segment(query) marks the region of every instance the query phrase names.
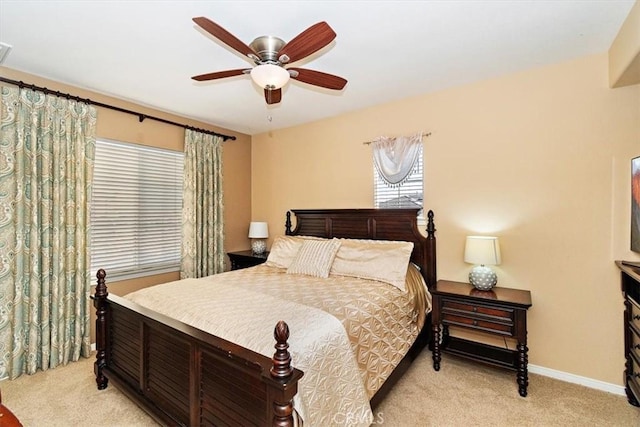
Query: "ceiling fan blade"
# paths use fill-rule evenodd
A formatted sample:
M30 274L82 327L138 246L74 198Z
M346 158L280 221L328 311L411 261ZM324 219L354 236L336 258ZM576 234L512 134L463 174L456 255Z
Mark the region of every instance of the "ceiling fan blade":
M282 90L280 89L264 89L264 93L266 102L268 104L276 104L280 102L281 100L282 94Z
M297 73L291 73L291 78L305 83L329 89L338 90L342 90L347 83L347 80L341 77L313 70L301 68L288 68L287 71L296 71Z
M197 17L192 20L203 29L230 47L242 54L251 57L251 55L258 57L257 53L249 46L220 26L207 18L203 17Z
M192 79L199 81L206 81L236 76L246 74L251 69L236 69L232 70L229 70L198 75L192 77Z
M282 48L278 53L280 62L285 63L291 63L302 59L310 55L329 44L337 35L327 23L323 21L316 24L308 28L286 44Z

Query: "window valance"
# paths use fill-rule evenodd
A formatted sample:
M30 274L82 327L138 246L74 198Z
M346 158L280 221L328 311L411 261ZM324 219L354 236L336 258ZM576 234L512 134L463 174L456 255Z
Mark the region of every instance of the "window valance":
M374 164L377 171L381 179L388 185L392 187L399 186L407 180L417 165L422 144L422 133L411 136L389 137L381 136L372 141Z

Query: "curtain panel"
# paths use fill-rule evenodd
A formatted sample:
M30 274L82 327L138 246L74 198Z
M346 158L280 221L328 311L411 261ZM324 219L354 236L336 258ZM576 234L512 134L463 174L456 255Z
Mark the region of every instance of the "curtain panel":
M187 129L185 135L184 179L183 206L183 223L181 265L180 278L197 278L215 274L224 271L224 238L222 168L222 138Z
M1 87L0 124L0 378L15 378L24 373L33 374L39 369L46 370L90 355L90 281L89 218L95 142L96 109L89 105L23 88Z

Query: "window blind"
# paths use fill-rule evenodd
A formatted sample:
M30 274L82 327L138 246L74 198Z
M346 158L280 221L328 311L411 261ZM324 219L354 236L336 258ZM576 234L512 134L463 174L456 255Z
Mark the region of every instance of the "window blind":
M110 281L179 270L181 250L181 233L183 178L183 153L112 141L98 140L96 144L93 187L91 205L91 273L93 278L98 268L104 268Z
M421 148L419 154L417 165L405 182L397 186L392 187L387 185L380 177L375 167L373 168L374 178L374 203L377 208L423 208L423 154ZM423 220L423 211L419 211L419 220Z

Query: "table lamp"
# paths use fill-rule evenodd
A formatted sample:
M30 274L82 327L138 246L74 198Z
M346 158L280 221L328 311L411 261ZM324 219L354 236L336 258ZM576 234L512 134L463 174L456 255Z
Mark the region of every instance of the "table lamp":
M469 281L477 290L487 291L492 289L497 284L497 275L488 265L499 265L501 262L501 256L498 238L489 236L467 236L466 239L464 261L472 264L476 264L469 273Z
M251 222L249 230L249 237L252 241L251 246L254 254L263 254L266 250L266 242L264 239L268 238L268 224L265 222Z

